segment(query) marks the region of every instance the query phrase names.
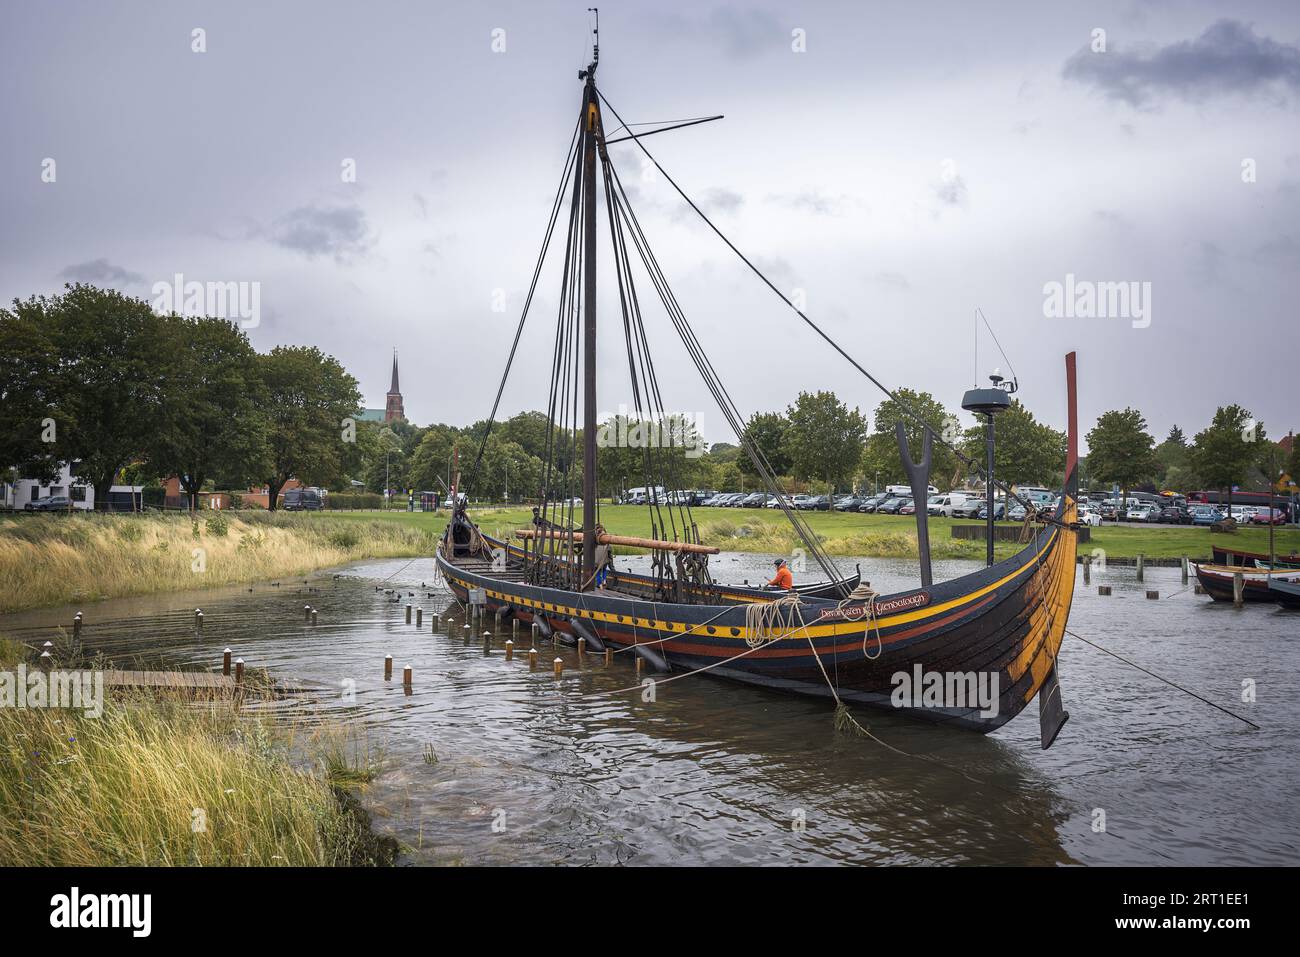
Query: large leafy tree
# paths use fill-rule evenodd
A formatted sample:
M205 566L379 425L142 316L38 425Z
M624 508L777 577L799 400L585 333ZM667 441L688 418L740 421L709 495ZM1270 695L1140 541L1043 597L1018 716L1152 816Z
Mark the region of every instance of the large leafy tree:
M468 447L472 454L476 447L461 439L459 430L449 425L435 424L425 429L420 442L411 455L409 477L413 485L425 490L440 490L445 494L450 480L449 473L453 463L453 451L459 443L463 455ZM467 468L473 464L472 459L465 463Z
M824 480L833 487L844 487L850 482L861 456L867 428L866 420L857 408L850 409L831 392L821 391L814 393L801 392L786 414L790 426L781 444L789 454L795 477Z
M1119 486L1123 490L1119 511L1122 519L1126 514L1126 505L1130 488L1153 477L1159 466L1154 451L1154 439L1147 430L1146 421L1138 410L1128 408L1106 412L1100 416L1095 426L1087 435L1089 468L1094 479Z
M743 435L746 442L750 443L764 455L774 474L779 475L788 474L792 465L785 439L791 425L786 416L778 412L754 413L745 426ZM748 453L743 450L737 459L737 464L742 474L756 477L757 471Z
M1226 490L1229 509L1233 487L1242 484L1259 457L1260 444L1266 440L1263 424L1256 423L1248 410L1234 404L1217 409L1210 425L1195 436L1191 452L1191 463L1200 478L1208 488Z
M906 477L896 436L896 423L903 422L912 457L920 459L926 426L933 430L935 437L931 454L931 475L947 485L957 484L964 471L964 466L952 450L937 440L945 439L952 444L959 444L964 437L957 418L929 393L902 388L895 391L895 397L884 400L876 409L873 422L874 430L867 440L861 464L863 474L875 481L877 474L885 484L906 482Z
M1177 489L1185 488L1192 476L1190 465L1190 447L1181 428L1175 424L1165 440L1155 447L1154 452L1155 466L1155 482L1165 488Z
M233 323L216 317L186 318L173 315L162 320L171 360L159 374L164 382L166 411L150 432L148 456L154 471L160 475L175 474L194 508L197 494L209 479L219 478L230 485L243 485L265 472L266 420L257 356L243 332Z
M142 456L156 427L166 414L164 381L160 373L175 358L162 320L145 301L88 285L72 284L60 295L35 297L14 303L12 313L23 351L19 357L39 380L16 390L15 407L19 414L29 415L45 403L56 427L45 462L78 462L77 475L93 485L97 502L104 503L119 471ZM41 429L39 421L22 427L19 441L26 442L31 430ZM57 367L49 368L50 355L57 356ZM21 444L15 451L23 459ZM31 330L43 330L43 338Z
M268 429L268 466L266 470L269 508L275 509L280 490L291 477L307 484L327 485L339 481L355 460L358 443L346 441L351 432L343 422L354 418L362 400L356 380L334 359L316 348L279 346L259 358L259 370L265 394Z
M1065 433L1039 422L1018 399L1012 399L1010 406L995 416L995 477L998 481L1017 484L1038 484L1055 488L1062 480L1067 448L1067 438ZM975 462L982 466L986 459L984 427L982 423L965 430L965 453Z
M15 300L13 310L0 310L0 410L0 464L15 467L21 475L52 481L60 466L52 438L56 437L61 418L64 429L71 425L67 411L59 408L61 394L58 353L49 327L44 323L45 309Z

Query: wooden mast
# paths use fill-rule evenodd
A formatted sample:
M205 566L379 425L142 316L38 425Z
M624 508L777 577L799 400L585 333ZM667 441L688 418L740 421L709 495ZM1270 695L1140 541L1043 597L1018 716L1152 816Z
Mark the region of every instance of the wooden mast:
M583 162L584 286L583 321L584 379L583 537L578 589L583 590L589 587L595 573L596 534L597 476L596 439L597 428L596 353L596 172L598 139L601 133L599 107L594 78L599 56L597 20L591 65L579 75L586 80L584 91Z

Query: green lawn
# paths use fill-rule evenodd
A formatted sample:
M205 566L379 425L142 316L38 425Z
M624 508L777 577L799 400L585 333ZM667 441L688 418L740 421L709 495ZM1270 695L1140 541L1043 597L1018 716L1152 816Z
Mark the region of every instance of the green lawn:
M1203 527L1160 528L1109 525L1092 529L1091 542L1079 544L1079 554L1091 554L1094 549L1103 549L1109 558L1131 558L1141 554L1153 558L1209 558L1212 543L1263 553L1268 550L1268 528L1245 528L1232 535L1214 535ZM802 516L831 554L876 557L905 557L915 553L915 521L911 516L867 515L858 513L802 512ZM705 542L732 551L781 552L798 544L782 514L776 510L696 508L692 513ZM602 523L613 534L649 536L650 512L645 506L602 506ZM394 511L328 512L330 518L395 521L438 533L445 526L446 514ZM532 510L521 508L471 508L471 514L486 533L503 536L528 525ZM983 557L983 542L953 541L949 528L954 520L930 518L930 536L934 557ZM1277 551L1300 550L1300 530L1293 528L1275 530ZM1000 556L1014 553L1018 547L1011 543L999 543L996 550Z

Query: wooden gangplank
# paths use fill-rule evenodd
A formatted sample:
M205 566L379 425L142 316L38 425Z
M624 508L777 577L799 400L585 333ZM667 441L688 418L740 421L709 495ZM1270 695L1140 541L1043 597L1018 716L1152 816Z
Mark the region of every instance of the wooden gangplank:
M106 670L103 675L106 688L112 690L157 692L199 697L234 696L238 687L233 677L221 674L185 671L150 671Z

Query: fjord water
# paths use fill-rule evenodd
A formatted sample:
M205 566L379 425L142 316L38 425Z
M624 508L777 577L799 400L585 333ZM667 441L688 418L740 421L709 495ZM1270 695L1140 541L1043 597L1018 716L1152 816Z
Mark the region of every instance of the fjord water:
M22 640L43 640L84 610L84 642L125 666L217 667L224 647L282 680L298 679L317 690L272 706L275 714L318 713L355 722L369 748L382 752L384 772L362 795L379 829L403 842L407 864L1076 864L1294 864L1300 861L1300 761L1299 614L1257 604L1238 610L1194 595L1175 569L1148 569L1142 585L1131 568L1094 573L1091 588L1077 584L1070 629L1262 725L1258 731L1069 636L1059 659L1064 701L1071 717L1051 751L1039 750L1036 704L992 736L940 729L898 716L857 708L857 717L883 743L835 732L830 705L696 676L657 685L657 702L642 702L627 654L614 663L542 643L538 672L528 671L524 630L513 662L506 662L500 634L487 653L480 637L464 642L458 613L455 638L431 631L430 615L450 601L429 560L368 562L294 582L115 601L8 616L0 631ZM883 592L915 583L915 562L862 559L862 575ZM726 582L767 577L769 556L725 554L715 560L715 575ZM939 562L937 581L969 572L970 562ZM424 610L423 629L404 623L407 601ZM405 664L414 666L413 692L404 695L400 675ZM383 681L383 657L394 657L394 681ZM303 604L318 608L318 625L303 622ZM1243 703L1243 682L1254 682L1256 701ZM196 605L206 613L201 634L192 625ZM558 654L566 668L557 681L549 664ZM1113 585L1113 597L1097 596L1097 584ZM400 602L376 589L380 584L400 592Z

